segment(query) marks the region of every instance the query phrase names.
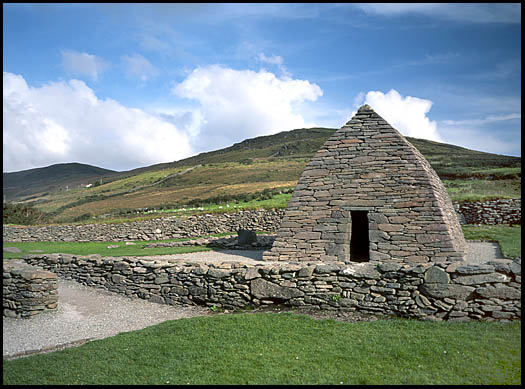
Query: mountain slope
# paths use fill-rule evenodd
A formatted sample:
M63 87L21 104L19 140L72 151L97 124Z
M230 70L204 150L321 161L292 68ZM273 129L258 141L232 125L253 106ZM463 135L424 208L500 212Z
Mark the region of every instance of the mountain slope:
M233 162L247 163L256 159L261 159L285 157L292 158L310 158L337 129L327 128L311 128L309 129L297 129L290 131L284 131L273 135L261 136L244 140L229 147L209 152L200 153L200 154L174 162L157 164L146 167L136 169L123 173L124 175L136 174L141 172L187 166L192 166L216 163Z
M301 129L248 139L226 148L201 154L175 162L158 164L123 172L118 172L77 164L54 165L50 167L15 173L4 173L4 194L7 181L13 193L21 193L26 196L31 195L31 202L42 211L53 215L55 221L68 221L108 214L136 214L136 209L153 208L177 208L184 205L233 200L266 193L287 192L294 187L301 173L311 157L336 130L327 128ZM441 178L452 179L453 184L445 182L446 187L457 192L464 191L465 187L472 193L488 197L509 196L518 198L521 190L521 158L480 152L452 145L413 138L407 138L428 160ZM102 177L104 183L89 188L79 187L79 183L92 183ZM49 193L41 196L44 186ZM65 184L69 185L69 191L64 190Z
M46 167L32 169L9 173L3 173L3 193L7 200L40 194L47 192L58 190L59 188L72 187L82 184L87 184L101 178L106 178L118 173L114 171L80 163L63 163L53 165Z

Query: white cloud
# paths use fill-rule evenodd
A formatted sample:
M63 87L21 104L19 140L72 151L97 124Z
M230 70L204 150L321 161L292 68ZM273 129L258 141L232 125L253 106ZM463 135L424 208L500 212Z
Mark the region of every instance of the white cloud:
M201 116L202 124L193 142L199 151L213 150L228 146L235 142L256 136L273 134L282 131L309 126L301 109L301 103L315 100L322 95L322 90L318 85L302 80L277 77L272 73L266 71L236 70L216 65L196 68L187 78L173 88L173 93L179 97L196 100L200 106L196 110Z
M280 56L273 55L268 57L262 52L258 54L257 59L262 62L268 63L277 66L281 73L282 77L289 79L291 78L291 73L288 72L286 68L283 64L283 58Z
M481 125L495 122L502 121L517 119L521 119L521 113L511 113L513 114L497 115L490 115L485 118L481 119L454 120L445 120L441 123L452 126L459 125Z
M159 73L158 69L154 66L145 58L141 54L136 54L132 56L125 55L121 57L122 62L124 63L126 76L129 78L136 79L140 80L141 83L145 83L150 79L156 77Z
M270 57L268 57L262 52L258 54L258 58L260 61L270 63L270 64L281 65L283 64L283 58L280 56L273 55Z
M406 14L418 14L427 16L432 18L475 23L521 23L521 4L517 3L506 4L498 3L489 4L477 3L383 3L354 4L368 13L377 14L387 16L394 16Z
M482 129L473 122L471 126L467 121L457 121L454 125L440 124L441 131L446 135L447 143L461 146L473 150L506 155L521 156L521 123L515 128L509 128L503 133L499 127L493 128L486 128ZM465 122L461 126L457 122Z
M433 105L432 101L410 96L403 97L394 89L385 94L379 91L369 91L364 98L365 103L369 105L390 124L404 135L407 136L443 142L437 130L437 123L429 119L427 115Z
M174 161L192 155L188 136L172 123L160 117L149 114L139 109L130 109L111 99L99 100L92 90L82 81L74 80L46 84L40 87L30 87L21 75L3 72L3 157L4 171L15 171L50 165L56 163L79 162L117 170L127 170L156 163Z
M508 155L521 156L521 113L511 113L509 114L503 114L489 115L480 119L450 120L441 120L439 126L441 131L448 142L471 149L493 153Z
M62 65L66 71L74 75L87 76L93 80L97 80L99 75L111 65L94 55L86 53L82 53L72 50L64 50L61 52L62 56Z

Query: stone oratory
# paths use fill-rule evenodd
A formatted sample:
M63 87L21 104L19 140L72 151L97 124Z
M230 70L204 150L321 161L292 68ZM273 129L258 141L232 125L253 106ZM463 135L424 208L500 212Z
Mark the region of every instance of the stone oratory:
M364 104L349 122L331 136L308 163L299 180L284 215L272 249L263 254L263 260L297 262L303 261L382 262L415 263L458 261L465 260L467 246L459 222L450 199L441 180L419 151L369 106Z

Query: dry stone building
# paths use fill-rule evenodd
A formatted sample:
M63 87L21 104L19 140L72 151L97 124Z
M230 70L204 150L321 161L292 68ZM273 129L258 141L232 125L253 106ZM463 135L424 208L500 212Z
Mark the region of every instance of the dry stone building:
M383 262L414 263L457 261L464 259L467 247L452 203L440 179L419 151L369 106L365 105L358 109L357 114L328 140L309 162L301 176L286 210L276 239L271 250L264 253L263 259L270 261L304 261Z

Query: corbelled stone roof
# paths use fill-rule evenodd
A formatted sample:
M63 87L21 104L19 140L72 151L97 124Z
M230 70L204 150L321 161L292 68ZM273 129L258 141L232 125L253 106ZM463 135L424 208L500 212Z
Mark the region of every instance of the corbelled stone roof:
M369 260L414 263L464 259L466 243L451 201L439 177L418 150L369 106L364 104L350 121L330 137L307 165L301 176L286 210L272 250L265 253L262 259L276 261L352 261L350 247L352 227L351 213L357 211L367 211L369 244Z

